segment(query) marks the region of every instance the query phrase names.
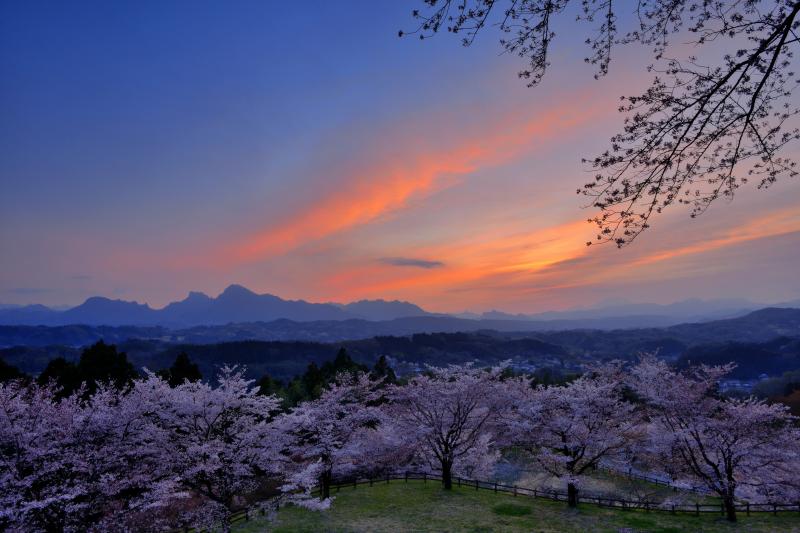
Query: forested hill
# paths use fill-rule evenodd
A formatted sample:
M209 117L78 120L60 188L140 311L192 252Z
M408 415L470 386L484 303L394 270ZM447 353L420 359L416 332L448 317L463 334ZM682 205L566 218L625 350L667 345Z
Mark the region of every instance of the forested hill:
M683 324L665 328L672 336L690 339L695 343L704 342L735 341L746 342L763 342L778 337L786 336L790 337L800 335L800 309L784 308L764 308L736 318L693 324Z
M199 366L204 376L211 377L223 365L245 365L249 375L255 378L267 373L279 379L287 379L302 373L310 362L320 364L333 358L341 347L345 347L354 360L372 366L382 354L406 368L415 368L425 364L441 365L477 360L491 364L513 357L519 360L530 360L549 365L558 365L574 360L564 348L534 338L510 339L487 334L471 333L442 334L418 334L407 337L381 337L336 343L322 343L299 341L242 341L213 344L171 344L150 340L129 340L118 344L119 350L124 352L137 369L144 367L154 370L168 367L179 353L186 352ZM14 347L0 350L0 358L28 374L36 374L42 371L50 359L60 356L76 362L81 350L77 348L51 347Z
M71 325L65 326L0 326L0 347L61 345L79 347L101 340L117 343L130 339L147 339L170 343L212 344L221 342L255 340L333 342L364 339L380 336L404 336L420 333L446 333L492 331L519 337L535 337L560 344L604 351L623 349L632 343L642 342L644 349L661 340L671 339L683 346L712 342L763 342L781 336L800 336L800 309L782 308L765 308L737 318L665 327L639 328L624 328L626 322L622 317L602 322L602 329L595 320L540 322L501 320L473 320L448 317L411 317L380 321L354 320L298 322L284 319L267 322L235 323L173 330L164 327ZM614 323L619 325L613 329L606 329ZM565 330L570 323L575 327Z
M230 342L207 342L219 338L203 333L198 343L192 335L176 337L175 333L159 328L97 328L78 326L59 328L33 328L29 331L0 332L8 340L15 334L22 341L26 335L34 335L47 346L19 346L0 349L0 358L28 373L39 373L50 359L59 356L76 360L81 347L102 338L107 342L118 344L136 366L154 369L167 367L179 352L184 351L197 361L205 375L212 375L217 368L225 364L247 365L251 376L256 377L265 372L284 379L301 373L310 362L321 362L331 359L343 345L358 362L371 364L383 354L410 368L427 363L438 365L476 360L492 363L507 359L538 367L570 368L587 361L617 358L632 359L641 353L657 353L661 356L679 362L708 363L737 362L735 376L754 377L764 373L772 375L800 368L800 309L764 309L736 319L658 328L605 331L581 330L550 332L506 332L488 331L453 333L431 333L396 336L383 335L362 339L316 342L300 340L282 341L247 340L248 325L227 325ZM71 342L58 342L59 335L67 335ZM282 320L283 327L298 326ZM137 333L147 338L136 338Z

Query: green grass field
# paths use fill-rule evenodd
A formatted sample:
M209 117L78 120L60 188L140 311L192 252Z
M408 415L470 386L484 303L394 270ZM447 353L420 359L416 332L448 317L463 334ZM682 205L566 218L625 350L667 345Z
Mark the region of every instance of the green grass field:
M451 492L443 491L439 483L415 481L407 482L397 481L389 484L361 485L357 488L342 488L329 511L316 512L294 507L283 508L274 523L258 520L236 523L233 530L238 533L252 533L266 531L289 533L302 532L437 532L450 531L481 532L647 532L651 533L708 532L800 532L800 513L766 514L742 515L737 525L728 523L718 514L704 514L699 516L638 511L611 510L583 504L576 509L568 509L564 503L539 500L482 490L455 487Z

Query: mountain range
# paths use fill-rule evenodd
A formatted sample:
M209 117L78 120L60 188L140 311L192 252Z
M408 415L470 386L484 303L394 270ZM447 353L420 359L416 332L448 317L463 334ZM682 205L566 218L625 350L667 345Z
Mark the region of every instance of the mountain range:
M215 298L200 292L190 292L186 298L157 309L132 301L116 300L98 296L91 297L77 307L56 309L37 304L25 306L0 306L0 325L57 326L73 325L108 326L160 326L174 329L201 326L216 326L235 323L250 323L286 320L297 322L346 321L350 320L385 321L428 318L431 326L438 321L447 323L446 331L451 329L450 321L457 321L461 330L491 329L510 330L572 329L577 328L608 329L646 327L664 327L685 322L696 322L737 317L765 306L744 300L688 300L667 305L616 303L594 308L532 314L510 314L498 311L475 314L446 315L428 312L417 305L404 301L362 300L346 304L334 303L313 303L302 300L286 300L270 294L258 294L240 285L231 285ZM777 307L800 307L800 301L781 303ZM461 324L465 320L485 323L467 325Z
M160 309L155 309L145 304L96 296L75 307L64 310L58 310L39 305L0 308L0 325L33 325L56 326L76 324L115 326L129 325L141 326L187 327L201 325L219 325L231 323L269 321L284 319L300 322L314 321L359 319L370 320L389 320L401 317L436 316L409 302L376 300L364 300L347 304L313 303L301 300L286 300L270 294L258 294L240 285L231 285L215 298L200 292L192 292L183 300L171 303Z

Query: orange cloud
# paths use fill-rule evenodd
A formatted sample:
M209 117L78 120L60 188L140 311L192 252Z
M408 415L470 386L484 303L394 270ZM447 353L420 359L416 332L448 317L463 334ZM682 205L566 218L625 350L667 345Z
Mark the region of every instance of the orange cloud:
M497 290L498 285L517 286L521 280L539 276L551 283L561 283L552 267L583 257L588 251L584 243L593 230L585 221L576 221L530 231L515 231L509 234L499 230L471 235L469 240L404 251L410 255L446 258L445 266L429 270L410 270L375 262L346 269L327 277L323 284L333 289L339 298L389 296L393 295L408 297L412 292L422 299L427 295L455 290L477 290L491 292Z
M469 239L398 251L411 256L442 258L446 262L441 268L426 270L399 268L377 262L364 263L362 257L357 265L347 267L324 278L321 284L336 298L387 297L409 298L437 310L451 310L485 301L501 304L509 299L522 300L535 295L550 295L551 306L568 305L554 297L565 289L583 288L612 283L655 281L681 274L682 270L673 263L675 259L695 254L703 254L742 243L796 232L800 232L800 212L793 208L786 208L727 227L724 234L709 232L700 241L676 246L672 243L657 241L662 248L652 252L631 247L620 250L610 246L588 248L583 243L593 235L594 227L583 221L569 222L550 227L525 231L518 227L505 227L481 234L470 235Z
M632 268L670 260L678 257L707 252L748 241L777 236L800 231L800 210L793 208L785 208L750 220L742 224L731 227L722 236L712 236L699 242L660 251L646 255L631 262L628 267Z
M540 143L549 142L568 133L576 126L596 119L598 112L587 113L578 109L572 104L563 104L549 111L521 120L517 117L508 117L470 136L460 138L448 148L432 150L421 147L416 140L392 140L395 155L363 168L356 169L346 173L337 191L298 212L291 218L248 236L233 245L222 255L227 263L236 264L285 253L301 245L370 221L407 206L412 198L426 196L451 183L455 177L507 162Z

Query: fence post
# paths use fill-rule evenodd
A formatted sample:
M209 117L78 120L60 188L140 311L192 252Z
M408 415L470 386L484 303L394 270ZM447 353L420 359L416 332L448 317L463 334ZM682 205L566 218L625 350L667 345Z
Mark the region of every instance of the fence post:
M423 482L426 483L427 481L427 473L423 473Z
M671 512L673 515L676 514L675 510L675 506L673 503L671 507Z
M460 488L461 485L461 478L459 477L457 477L457 483Z
M776 515L777 515L777 504L773 504L773 514Z
M475 480L475 490L477 491L479 488L479 481L477 480Z
M494 492L497 493L498 489L498 484L497 480L494 484Z
M513 487L513 496L516 497L517 495L517 487L515 484Z
M533 496L535 500L538 496L538 492L537 489L534 489L533 492Z
M749 516L750 516L750 504L748 501L746 504L746 515Z
M699 503L696 503L696 515L699 516L700 516L700 507Z
M405 473L405 480L406 484L408 482L408 478L409 474L407 470Z
M390 476L387 472L386 479L386 480L387 485L390 481Z
M721 506L721 514L723 515L725 514L725 510L724 503L720 504Z

